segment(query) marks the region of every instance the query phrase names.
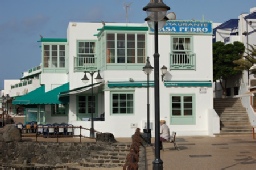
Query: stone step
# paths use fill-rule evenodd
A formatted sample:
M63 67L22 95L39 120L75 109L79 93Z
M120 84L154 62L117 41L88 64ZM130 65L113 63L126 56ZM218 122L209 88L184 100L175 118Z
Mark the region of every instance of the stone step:
M117 155L98 155L94 154L96 155L92 154L91 153L90 158L95 159L99 159L110 160L125 159L127 154L123 154L123 156L121 153Z
M100 167L104 168L102 167L107 168L111 168L118 167L122 168L125 163L109 163L109 164L104 162L103 160L102 163L88 163L82 162L81 161L80 166L85 167Z
M220 129L225 130L233 130L231 129L235 130L239 129L244 130L252 130L251 126L225 126L227 125L224 126Z
M252 126L248 124L248 121L242 121L244 122L238 121L234 122L236 121L221 121L222 124L226 126L246 126L250 127Z
M249 118L247 117L235 117L223 116L225 117L221 117L220 120L223 121L234 121L232 120L237 121L249 121Z
M246 132L249 133L250 132L251 134L252 130L250 129L234 129L236 130L232 129L221 129L221 132L226 133L230 132L235 133L241 133L244 132L242 133Z

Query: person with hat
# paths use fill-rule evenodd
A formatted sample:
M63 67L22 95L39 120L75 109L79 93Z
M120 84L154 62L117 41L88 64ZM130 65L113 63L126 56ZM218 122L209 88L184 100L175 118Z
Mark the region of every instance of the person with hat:
M170 139L170 130L168 126L166 125L166 121L164 120L160 120L160 150L162 150L163 146L162 142L167 141L171 140Z

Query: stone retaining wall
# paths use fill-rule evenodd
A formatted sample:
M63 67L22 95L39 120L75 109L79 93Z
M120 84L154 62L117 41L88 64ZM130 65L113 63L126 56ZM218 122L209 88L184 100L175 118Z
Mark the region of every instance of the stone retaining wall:
M56 166L57 167L61 165L76 164L86 167L120 167L124 164L126 155L129 153L130 143L70 143L66 142L62 143L40 142L10 142L8 143L4 142L0 142L0 165L8 167L8 166L21 165L25 166L32 165Z

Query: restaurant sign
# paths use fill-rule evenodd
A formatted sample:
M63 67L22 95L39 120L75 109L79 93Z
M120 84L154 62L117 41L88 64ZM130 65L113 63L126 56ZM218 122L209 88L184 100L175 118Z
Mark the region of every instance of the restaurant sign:
M200 34L212 34L212 23L208 21L180 21L170 20L172 21L167 21L165 25L162 29L159 30L159 34L164 33L175 33ZM154 30L155 29L151 29L152 33Z

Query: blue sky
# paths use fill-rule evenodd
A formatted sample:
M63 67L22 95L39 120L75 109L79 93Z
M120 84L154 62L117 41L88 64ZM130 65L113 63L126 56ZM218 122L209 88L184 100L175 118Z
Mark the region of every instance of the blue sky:
M22 72L26 71L40 64L41 57L40 50L38 41L41 35L48 38L66 38L66 34L68 23L72 21L83 22L99 22L103 21L110 22L134 22L144 22L146 14L142 9L150 0L1 0L0 3L0 74L0 90L3 89L4 83L4 79L18 79L22 76ZM242 13L249 13L249 9L256 6L255 0L164 0L165 4L171 7L170 12L175 12L178 20L187 20L193 19L200 20L204 17L205 20L209 20L213 22L224 22L230 19L236 18ZM125 5L129 5L128 18L126 18L126 14Z

